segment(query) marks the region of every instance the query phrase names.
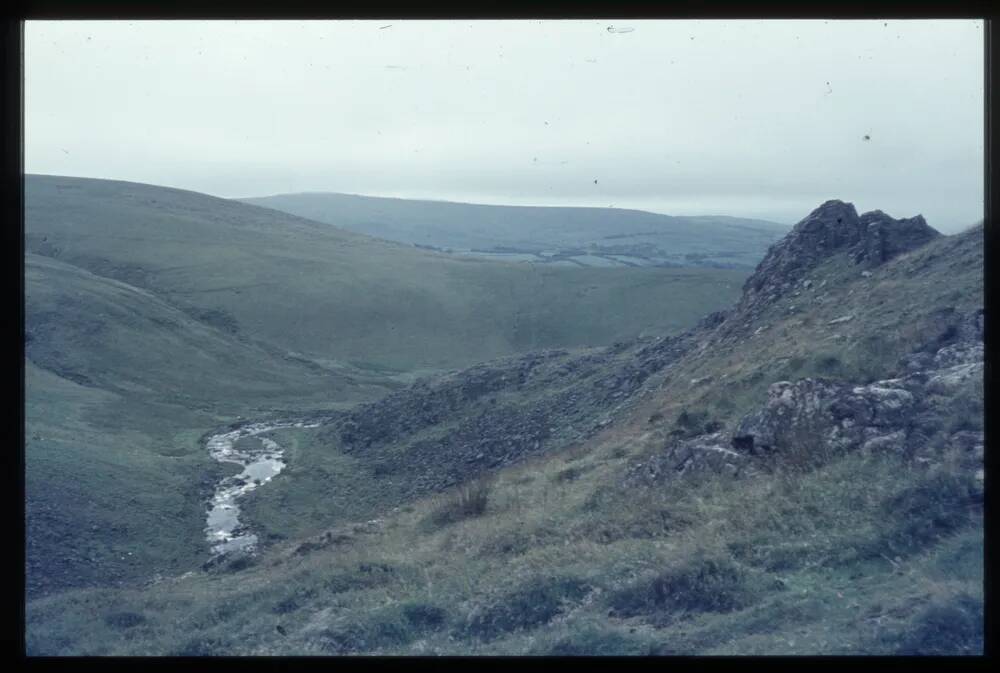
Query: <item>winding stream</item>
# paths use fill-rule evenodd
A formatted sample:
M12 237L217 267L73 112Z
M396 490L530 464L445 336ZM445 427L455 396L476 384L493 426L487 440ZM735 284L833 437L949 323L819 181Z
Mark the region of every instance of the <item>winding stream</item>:
M207 540L212 546L212 554L217 556L236 551L251 552L256 548L258 537L239 521L239 507L236 500L269 481L285 467L283 457L284 449L275 441L262 435L276 429L289 427L304 428L319 427L319 422L300 421L279 421L251 423L229 431L210 436L206 444L212 458L219 462L239 464L244 470L238 474L226 477L220 481L209 504L205 533ZM235 446L239 440L256 436L260 443L256 446Z

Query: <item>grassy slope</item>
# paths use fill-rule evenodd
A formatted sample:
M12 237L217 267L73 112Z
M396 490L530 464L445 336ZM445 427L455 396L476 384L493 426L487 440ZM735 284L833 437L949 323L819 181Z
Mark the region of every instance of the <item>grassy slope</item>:
M27 354L36 364L77 382L125 394L155 395L158 399L191 406L210 405L219 409L246 409L252 402L263 403L296 389L300 397L325 395L328 399L362 399L373 394L345 376L308 367L305 363L280 357L252 342L245 342L170 305L150 293L127 284L98 276L69 264L29 253L26 257Z
M770 382L818 376L868 381L887 378L899 357L922 345L922 339L932 338L939 323L934 313L949 306L961 313L983 306L983 241L981 228L967 233L944 237L875 269L868 279L843 256L835 256L806 276L814 281L812 289L783 296L746 329L749 334L765 329L747 339L719 346L708 353L686 360L674 375L678 384L709 376L722 385L695 387L686 403L665 399L659 411L670 420L687 404L709 413L727 414L763 397ZM828 322L848 315L854 318L832 326Z
M389 240L458 249L485 249L500 246L536 251L585 248L589 244L612 246L638 241L651 244L665 253L680 258L689 252L725 257L745 265L755 265L768 246L788 230L787 226L767 221L727 217L675 217L628 209L502 206L373 197L328 193L300 193L241 199L243 201Z
M377 532L358 532L313 553L293 554L298 541L275 546L249 568L170 579L142 591L82 590L29 603L29 650L38 652L111 653L339 653L351 651L418 654L875 653L972 653L982 648L982 516L965 502L970 476L957 469L945 450L934 468L923 468L890 455L849 455L812 472L764 474L734 482L720 476L649 489L623 486L624 469L663 444L681 409L702 410L711 418L729 424L762 399L770 381L817 372L879 378L893 352L911 350L935 335L927 316L941 306L982 306L982 241L974 235L947 237L892 261L865 279L841 258L814 272L814 286L826 279L826 301L789 296L762 318L766 333L687 358L625 423L616 424L584 446L506 469L490 491L485 513L447 524L434 515L453 495L429 497L389 514ZM314 433L299 431L296 451L318 451ZM854 312L833 340L826 320ZM868 336L890 326L888 343L871 346ZM969 407L967 424L982 423L981 408ZM691 380L708 374L714 381L693 386Z
M30 176L27 182L26 260L28 389L29 585L32 595L90 582L129 580L196 564L203 553L201 509L216 469L198 443L204 432L242 416L260 417L347 405L374 397L426 368L449 366L534 346L601 342L646 329L673 330L689 325L704 304L719 305L734 294L742 273L686 270L537 269L448 258L367 238L272 211L178 190L108 181ZM121 476L105 482L98 466L106 462ZM79 505L88 492L102 494L87 506ZM157 512L173 513L160 524Z
M209 427L218 420L210 414L196 413L171 405L153 405L69 381L28 362L27 367L26 433L27 587L30 596L86 584L101 584L148 578L152 572L176 572L196 564L204 554L200 533L204 525L202 508L196 504L208 495L200 482L208 467L200 452L192 456L199 425ZM156 426L175 423L172 432Z
M645 340L621 345L617 356L594 363L597 348L586 352L554 352L530 370L523 383L497 387L490 392L476 395L477 383L468 384L468 371L435 380L433 398L452 397L457 391L449 385L459 384L461 402L454 406L428 401L426 387L417 387L414 398L382 417L390 423L395 415L406 416L409 423L418 423L421 412L444 420L411 432L404 432L394 441L380 442L362 451L344 449L338 431L304 432L289 429L276 434L279 442L288 447L290 466L244 506L245 520L269 539L299 539L347 522L369 519L428 492L439 491L479 473L496 471L486 462L466 462L481 449L495 459L496 445L514 435L532 435L540 438L531 453L545 453L557 448L578 443L587 434L589 423L623 412L606 407L600 392L588 398L587 393L603 390L607 378L635 359L635 352L648 344ZM495 374L509 374L520 369L520 359L510 358L485 364L480 368ZM387 427L377 419L366 424L371 431ZM463 452L469 443L484 442L474 451ZM614 405L624 408L629 402L615 398ZM514 420L516 415L525 411L534 412ZM499 433L492 423L502 423ZM450 433L459 434L457 443Z
M381 394L386 388L366 385L284 358L199 321L145 291L43 256L26 256L26 458L28 534L27 561L29 591L33 594L83 584L148 578L154 573L196 566L205 556L203 502L210 492L211 476L218 471L198 442L204 433L240 415L266 416L287 409L329 408L332 400L362 400Z
M149 291L219 327L333 367L349 364L376 372L452 368L528 349L601 345L645 331L670 332L691 325L704 311L724 306L736 298L745 272L707 269L554 269L456 258L370 238L267 209L184 191L131 183L30 175L27 180L26 250L57 259Z

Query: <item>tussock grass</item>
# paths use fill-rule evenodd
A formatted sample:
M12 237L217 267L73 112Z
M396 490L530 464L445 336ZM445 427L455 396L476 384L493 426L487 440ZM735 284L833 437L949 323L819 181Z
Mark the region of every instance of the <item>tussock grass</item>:
M915 616L906 627L885 639L895 655L934 655L979 654L983 651L984 631L984 615L982 598L962 592L935 599Z
M380 609L348 625L338 628L324 630L321 635L321 647L332 654L349 654L361 651L375 651L388 647L396 647L409 643L423 634L438 631L445 627L448 617L446 610L436 605L417 601L409 601Z
M466 519L482 516L486 512L495 479L492 475L486 475L463 484L458 487L454 496L439 507L427 518L426 525L434 527L440 527Z
M973 598L957 606L974 619L982 549L977 516L960 498L962 479L946 465L936 471L913 467L899 457L849 455L805 473L763 474L737 482L707 479L699 485L667 484L641 492L612 486L602 464L562 489L551 480L566 464L557 460L540 467L541 477L528 484L500 475L492 488L491 505L480 515L426 532L419 527L440 505L440 498L418 502L363 546L318 552L273 566L267 560L236 575L194 577L145 592L116 594L113 610L147 614L147 635L131 641L112 636L110 627L85 619L97 596L37 602L29 607L29 618L46 626L34 632L36 650L93 651L132 653L139 651L248 652L244 639L258 633L257 653L507 654L520 653L584 654L852 652L883 653L941 648L918 633L939 617L923 613L928 605ZM656 527L647 524L663 517L659 511L686 522L684 526ZM598 524L617 533L604 542L586 531ZM597 510L583 507L590 491L604 493ZM939 516L952 508L963 512L946 517L947 529L934 528ZM800 628L816 634L814 643L794 634ZM883 615L879 630L865 620ZM197 629L199 638L184 640L180 635ZM207 609L215 602L225 602L227 610ZM153 611L143 601L156 599Z
M552 577L535 577L514 590L502 595L497 601L471 614L462 632L466 635L487 640L495 638L508 632L538 627L547 623L566 609L566 604L581 601L593 588L586 582L573 576L556 576Z
M668 620L678 613L693 612L728 612L749 605L752 601L752 587L746 570L725 556L706 557L698 555L659 573L651 578L645 579L612 594L609 604L611 609L610 615L628 617L642 615L654 617L658 621Z

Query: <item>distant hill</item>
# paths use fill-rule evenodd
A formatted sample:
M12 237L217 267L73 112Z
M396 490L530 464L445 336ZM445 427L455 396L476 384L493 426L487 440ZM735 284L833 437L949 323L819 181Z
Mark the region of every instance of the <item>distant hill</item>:
M586 266L686 266L753 267L764 255L768 247L788 231L790 227L769 221L720 216L670 216L630 209L604 208L503 206L374 197L333 193L300 193L241 199L241 201L286 212L379 238L448 251L546 263Z
M564 268L548 265L518 265L450 256L373 238L273 210L187 191L125 182L46 176L26 177L26 250L141 288L208 324L338 371L348 366L378 374L465 366L487 359L538 348L603 345L644 332L665 333L689 327L704 311L724 307L736 297L748 270L633 268Z

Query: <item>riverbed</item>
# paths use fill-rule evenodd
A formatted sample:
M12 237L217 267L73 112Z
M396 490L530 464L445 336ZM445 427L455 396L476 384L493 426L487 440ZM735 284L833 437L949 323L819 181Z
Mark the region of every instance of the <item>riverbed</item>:
M264 434L280 428L318 428L320 422L292 421L274 421L250 423L209 437L206 444L211 457L219 462L237 464L243 468L240 473L226 477L220 481L209 504L205 532L213 554L217 556L237 551L252 552L257 548L258 536L239 520L240 509L236 501L272 480L285 467L284 448ZM240 440L255 436L259 441L254 445L244 442L238 449L237 444Z

